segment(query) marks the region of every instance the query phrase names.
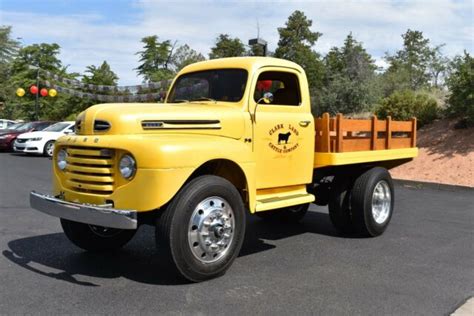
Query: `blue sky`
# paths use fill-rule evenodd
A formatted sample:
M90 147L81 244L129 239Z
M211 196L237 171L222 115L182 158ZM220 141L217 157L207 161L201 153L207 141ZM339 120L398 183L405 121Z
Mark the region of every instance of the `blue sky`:
M302 10L313 22L312 30L324 33L313 49L323 54L334 46L340 46L349 32L366 47L380 66L384 65L383 57L386 52L393 53L403 45L400 35L409 28L422 31L431 41L433 45L446 44L443 50L446 55L453 56L466 50L474 53L474 1L436 0L431 1L421 0L404 1L374 0L344 1L340 0L312 1L208 1L94 0L40 0L0 0L0 25L12 25L14 36L24 44L43 42L56 42L62 47L60 59L72 70L82 73L87 65L97 65L106 59L120 78L120 85L137 84L142 80L134 70L138 65L138 57L135 53L141 49L140 38L150 35L157 35L162 39L178 40L178 44L187 44L206 56L219 33L226 33L240 38L245 42L257 34L257 19L260 25L260 35L269 42L270 50L274 50L278 41L277 27L283 26L289 15L295 10Z

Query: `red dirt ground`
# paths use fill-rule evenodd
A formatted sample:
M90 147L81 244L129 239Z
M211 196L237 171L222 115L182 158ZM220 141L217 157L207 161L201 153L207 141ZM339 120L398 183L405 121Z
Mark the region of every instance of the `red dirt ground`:
M440 120L418 130L418 136L417 145L419 149L419 156L410 162L391 170L392 177L396 179L402 179L468 186L474 187L474 128L464 129L454 129L455 121L445 120Z

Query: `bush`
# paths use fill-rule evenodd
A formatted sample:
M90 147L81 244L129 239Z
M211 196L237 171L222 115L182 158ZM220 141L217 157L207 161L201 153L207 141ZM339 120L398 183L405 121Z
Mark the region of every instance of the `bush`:
M439 108L435 99L424 93L416 93L410 90L405 90L407 91L396 92L386 98L382 99L381 103L376 110L376 113L378 117L383 119L390 115L395 120L408 120L416 116L418 123L418 127L430 123L439 117Z
M465 52L463 57L459 56L455 58L452 64L453 72L447 80L447 84L450 91L450 95L448 99L448 106L447 111L448 115L461 119L460 125L469 126L474 126L474 59L469 54Z

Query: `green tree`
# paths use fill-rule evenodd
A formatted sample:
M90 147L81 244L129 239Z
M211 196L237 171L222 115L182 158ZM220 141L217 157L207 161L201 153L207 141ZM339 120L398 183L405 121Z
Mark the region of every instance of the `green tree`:
M377 116L383 119L390 115L395 120L408 120L416 116L418 123L418 127L420 127L431 122L439 116L439 109L436 100L427 94L420 92L415 92L411 90L396 91L391 95L383 99L376 111Z
M12 118L12 109L8 107L8 103L9 97L13 96L15 88L12 84L11 79L12 72L11 66L12 66L11 62L16 55L19 49L19 43L12 39L11 30L11 26L1 26L0 29L0 102L3 106L0 115L4 117Z
M205 60L204 56L188 46L189 45L185 44L181 46L180 46L173 55L172 57L172 61L175 72L179 72L181 69L190 64L201 61Z
M357 113L371 109L380 97L379 90L376 83L377 77L375 70L377 69L372 58L363 47L361 43L355 40L351 33L345 39L344 44L341 48L333 47L324 58L325 71L324 82L324 86L319 90L317 101L313 110L315 114L319 115L324 112L330 112L331 114L342 113L346 114Z
M429 46L430 40L424 37L422 32L408 29L406 33L402 35L403 41L403 48L393 55L386 55L385 59L389 64L385 77L387 82L386 93L389 94L396 90L410 89L415 90L421 89L429 86L430 77L429 70L430 61L433 55L433 49Z
M67 68L63 66L58 56L60 52L60 46L57 44L40 43L27 46L21 48L12 63L12 75L10 79L13 86L17 87L21 87L28 90L31 85L36 85L36 78L37 70L30 66L40 67L40 88L51 88L44 85L44 80L49 78L45 78L43 70L47 70L62 77L66 77L73 78L74 76L67 73ZM39 110L40 118L55 119L61 119L63 110L69 108L69 97L63 93L59 93L57 97L40 97L39 102L40 106ZM27 92L23 98L16 97L13 93L9 98L9 102L6 106L13 117L25 119L35 119L35 96Z
M94 65L87 66L85 73L88 73L83 76L83 82L88 84L116 86L119 78L111 69L109 64L104 60L103 62L98 68Z
M173 74L171 60L174 46L169 40L159 41L158 35L143 37L141 41L144 45L143 50L137 53L140 57L139 61L140 65L136 69L139 75L142 75L146 81L159 81L172 78Z
M320 37L322 36L322 33L311 31L312 21L307 18L302 11L297 10L292 13L285 24L285 27L278 28L279 36L279 41L274 56L292 61L300 65L304 68L307 75L310 87L312 90L320 88L323 74L323 66L319 54L315 52L312 48Z
M447 110L450 115L461 119L460 124L462 126L474 126L474 58L472 57L465 51L463 56L459 56L455 57L452 63L452 68L453 70L451 74L447 79L447 84L450 91L450 95L448 99L448 106Z
M209 55L210 59L222 58L229 57L235 57L244 56L246 52L244 45L239 38L232 38L227 34L220 34L215 41L215 46L211 48L211 52Z

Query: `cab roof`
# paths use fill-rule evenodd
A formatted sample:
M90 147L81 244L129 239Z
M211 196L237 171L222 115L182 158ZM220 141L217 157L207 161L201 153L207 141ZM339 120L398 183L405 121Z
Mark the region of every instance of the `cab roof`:
M213 69L231 68L235 68L246 69L250 73L257 69L264 67L269 67L273 66L291 68L303 72L303 69L297 64L288 60L270 57L231 57L229 58L225 58L208 60L192 64L185 67L181 70L179 74L206 70Z

